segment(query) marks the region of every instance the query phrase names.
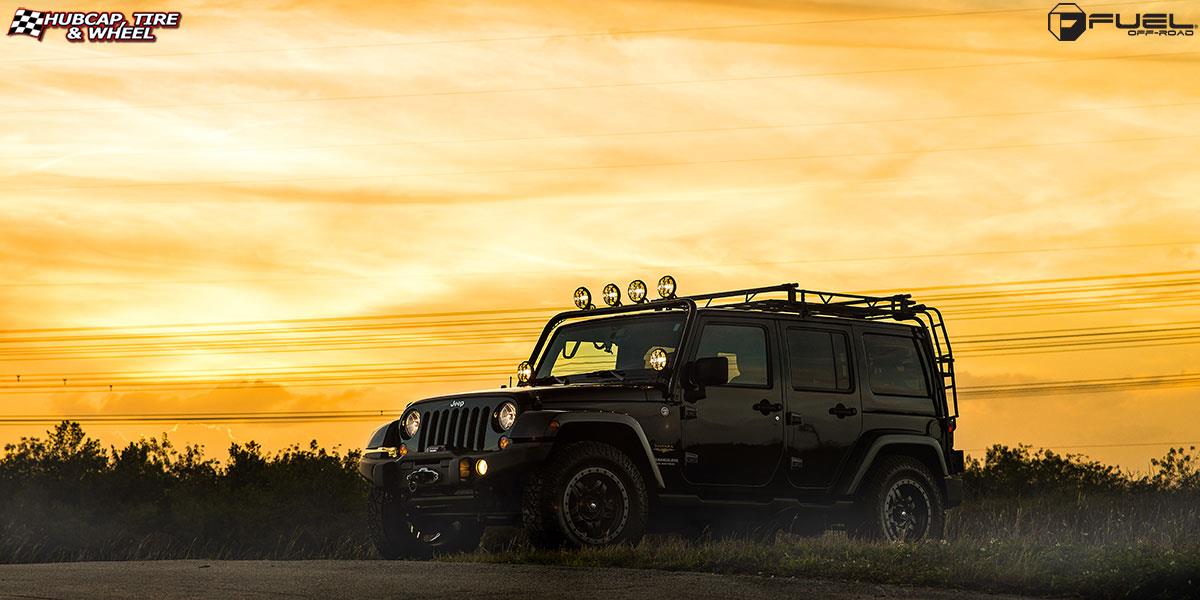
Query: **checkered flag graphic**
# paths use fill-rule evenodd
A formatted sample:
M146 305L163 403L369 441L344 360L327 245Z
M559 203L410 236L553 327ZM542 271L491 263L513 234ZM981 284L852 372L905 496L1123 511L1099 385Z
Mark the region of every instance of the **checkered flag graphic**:
M20 8L16 10L8 35L26 35L34 37L41 41L44 30L45 13L41 12Z

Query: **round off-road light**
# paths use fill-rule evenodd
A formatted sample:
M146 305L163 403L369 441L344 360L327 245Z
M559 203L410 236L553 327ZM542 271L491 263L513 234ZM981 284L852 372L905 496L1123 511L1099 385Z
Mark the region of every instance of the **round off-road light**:
M661 371L666 368L668 361L668 354L663 348L654 348L649 355L649 366L656 371Z
M639 279L630 282L627 290L630 301L634 303L640 303L646 299L647 293L647 287L645 282Z
M495 418L495 423L500 432L507 431L514 425L517 414L517 408L515 404L511 402L504 402L496 409Z
M609 283L602 289L602 298L606 305L611 307L620 306L621 293L618 287L615 283Z
M592 306L590 291L585 287L579 287L574 292L574 303L576 307L582 310L585 310Z
M665 275L658 281L657 288L658 293L662 299L670 299L675 297L677 286L676 280L671 275Z
M406 438L412 438L419 430L421 419L419 412L416 410L412 410L404 417L403 428Z
M475 471L477 475L482 476L486 475L488 471L488 465L486 459L479 459L475 464Z
M531 364L527 361L522 361L517 368L517 381L522 384L528 383L532 379L533 369Z

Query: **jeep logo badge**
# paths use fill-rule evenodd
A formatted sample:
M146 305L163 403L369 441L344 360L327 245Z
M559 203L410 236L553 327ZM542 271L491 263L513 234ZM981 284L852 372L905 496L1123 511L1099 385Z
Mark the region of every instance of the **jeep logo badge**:
M450 402L449 406L452 408L462 407L466 404L464 400L455 400Z
M1060 41L1075 41L1081 36L1087 27L1086 14L1080 6L1074 3L1059 3L1052 8L1048 15L1048 29L1054 37Z

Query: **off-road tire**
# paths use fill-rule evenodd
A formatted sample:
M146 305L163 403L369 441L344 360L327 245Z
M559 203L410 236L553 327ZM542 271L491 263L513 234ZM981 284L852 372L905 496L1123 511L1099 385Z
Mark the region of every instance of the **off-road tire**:
M466 521L447 523L444 531L438 532L436 539L429 541L429 534L423 535L413 527L399 497L392 493L376 488L370 491L368 499L368 534L381 557L390 560L402 559L415 560L427 560L435 556L477 550L483 534L483 528L479 523Z
M614 446L593 441L571 443L556 450L526 484L522 501L522 521L531 544L538 548L584 547L639 543L644 533L648 509L647 489L641 471L626 454ZM595 522L602 524L593 530L585 524L598 512ZM578 501L581 497L592 498L599 495L603 501L595 503Z
M860 486L855 509L847 526L847 533L861 539L901 542L942 539L945 526L945 501L941 489L926 466L918 460L905 456L886 456L878 459Z

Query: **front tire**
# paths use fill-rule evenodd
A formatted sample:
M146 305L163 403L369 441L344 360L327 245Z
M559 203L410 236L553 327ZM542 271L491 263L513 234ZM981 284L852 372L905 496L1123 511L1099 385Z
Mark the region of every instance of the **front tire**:
M380 489L372 489L368 498L368 529L369 535L380 556L389 560L403 559L414 560L427 560L435 556L472 551L478 548L484 529L477 521L451 521L421 528L416 527L410 519L397 495Z
M863 482L855 519L848 529L854 537L892 542L910 542L943 538L945 524L945 502L940 488L936 484L928 468L918 460L904 456L889 456L880 459Z
M527 484L523 498L522 519L531 543L538 548L572 547L576 548L638 543L644 534L648 509L647 491L641 472L624 452L608 444L588 441L569 444L557 450Z

